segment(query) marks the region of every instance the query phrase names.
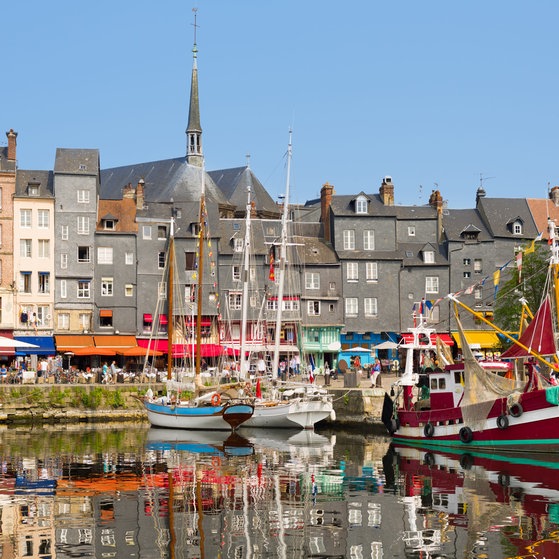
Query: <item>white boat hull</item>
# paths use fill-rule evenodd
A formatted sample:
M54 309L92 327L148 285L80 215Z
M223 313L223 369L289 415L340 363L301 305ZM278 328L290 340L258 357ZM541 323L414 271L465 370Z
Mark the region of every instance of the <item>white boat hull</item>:
M284 402L264 402L256 403L252 417L242 424L247 427L268 428L286 428L290 429L297 428L310 429L314 428L315 424L331 416L333 409L331 401L327 400L293 400Z

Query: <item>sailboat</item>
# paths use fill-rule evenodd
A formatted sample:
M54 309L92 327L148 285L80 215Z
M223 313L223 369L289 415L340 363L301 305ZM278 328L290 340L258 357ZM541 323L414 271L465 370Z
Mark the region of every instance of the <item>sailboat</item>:
M173 368L173 346L175 314L173 310L174 298L175 264L174 219L171 219L167 263L165 272L168 289L167 300L168 329L167 334L168 347L166 396L155 397L150 389L143 400L150 424L156 427L197 430L234 430L253 415L254 406L246 400L228 400L222 402L219 393L213 392L202 394L202 383L200 379L201 367L202 282L206 213L204 189L204 181L202 177L202 192L200 204L199 229L199 237L198 286L196 328L194 389L195 397L185 399L181 399L181 393L184 395L186 386L182 386Z
M559 452L559 387L549 383L549 372L559 372L557 361L556 330L552 321L554 301L549 294L544 294L541 305L528 327L518 340L498 328L484 317L462 303L456 295L452 294L447 297L455 303L455 307L466 310L507 338L515 344L500 357L523 360L525 378L517 379L507 373L512 364L505 362L478 362L468 344L458 317L457 322L463 350L463 362L456 364L449 364L428 372L426 381L430 389L429 399L413 402L411 389L418 383L418 372L414 367L418 355L436 351L431 339L437 335L420 320L418 326L410 329L413 336L411 343L401 346L407 351L405 373L392 387L394 394L385 394L382 419L394 441L404 443L421 443L425 446L444 448L510 449L533 452ZM559 245L555 223L549 219L548 225L551 254L547 286L558 295Z
M276 318L272 373L275 385L264 397L260 383L266 379L257 379L256 393L253 415L242 424L248 427L269 428L295 428L312 429L318 422L334 415L332 399L326 390L319 388L314 384L292 383L283 385L284 390L276 388L280 384L277 378L279 361L283 299L286 265L287 235L289 200L290 169L292 153L291 131L290 130L287 158L287 179L282 218L278 286L277 297L278 305ZM241 363L241 378L246 378L246 342L248 291L250 234L251 228L251 205L249 188L246 211L245 244L245 256L244 261L240 359Z

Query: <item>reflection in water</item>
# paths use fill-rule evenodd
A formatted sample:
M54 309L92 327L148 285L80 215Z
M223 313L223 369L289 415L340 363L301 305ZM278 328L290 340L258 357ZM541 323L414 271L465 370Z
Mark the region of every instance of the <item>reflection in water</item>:
M240 558L384 558L389 557L456 558L559 557L558 536L559 508L559 462L514 455L440 454L409 447L390 447L387 438L336 432L240 430L237 434L170 431L129 425L88 428L0 430L0 528L0 557L37 557Z

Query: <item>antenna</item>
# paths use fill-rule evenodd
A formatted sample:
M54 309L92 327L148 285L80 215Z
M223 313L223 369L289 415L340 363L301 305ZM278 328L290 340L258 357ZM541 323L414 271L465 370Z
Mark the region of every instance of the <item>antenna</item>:
M484 180L488 180L493 178L497 178L494 176L484 177L482 172L481 174L480 172L480 188L483 188L483 182Z
M197 27L198 29L199 25L197 25L197 13L198 9L199 8L195 7L191 9L194 14L194 23L192 24L194 28L194 43L196 46L196 41Z
M247 153L245 157L246 157L246 164L249 169L250 167L250 160L251 156L250 153Z

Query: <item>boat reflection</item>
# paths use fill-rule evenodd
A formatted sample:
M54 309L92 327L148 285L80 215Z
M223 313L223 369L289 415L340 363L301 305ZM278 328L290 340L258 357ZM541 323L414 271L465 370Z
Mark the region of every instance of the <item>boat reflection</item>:
M392 444L383 461L387 480L399 480L402 500L406 514L406 529L404 540L409 549L423 551L441 548L449 533L459 527L465 528L464 540L460 544L462 548L468 550L476 556L491 556L487 551L492 535L505 536L505 548L510 550L510 557L559 557L559 533L556 528L559 521L559 457L521 453L451 452L445 450L440 452L415 446ZM420 527L418 519L436 513L442 521L436 529Z

